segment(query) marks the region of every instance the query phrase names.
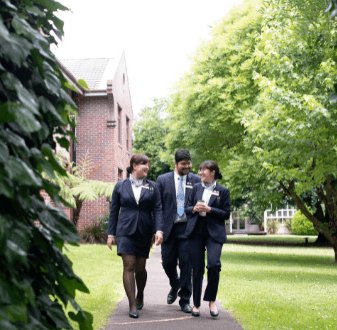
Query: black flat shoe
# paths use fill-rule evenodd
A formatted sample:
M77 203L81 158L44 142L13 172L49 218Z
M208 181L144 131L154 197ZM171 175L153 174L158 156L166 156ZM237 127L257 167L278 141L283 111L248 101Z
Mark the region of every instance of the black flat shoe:
M181 306L181 310L185 313L190 313L192 312L192 308L189 304L185 304L187 305Z
M137 310L141 310L143 308L144 304L142 302L141 304L137 304L137 306L136 304Z
M200 315L200 310L198 311L193 311L193 309L192 310L192 316L197 317L201 316ZM195 306L193 308L197 308Z
M213 317L217 317L219 315L219 311L218 310L216 311L210 311L210 315Z
M129 316L132 318L138 318L139 316L138 310L137 312L133 312L129 311Z
M177 298L178 292L179 291L177 291L172 288L171 289L167 297L167 304L173 304Z

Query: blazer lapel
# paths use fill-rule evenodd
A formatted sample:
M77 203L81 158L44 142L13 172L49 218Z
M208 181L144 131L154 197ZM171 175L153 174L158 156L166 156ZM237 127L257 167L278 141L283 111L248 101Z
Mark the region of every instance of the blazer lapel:
M174 200L176 200L176 189L174 176L174 172L175 171L171 172L171 174L168 179L168 189L174 197Z
M212 194L211 196L208 204L209 206L213 204L213 203L217 198L218 196ZM217 183L216 186L213 192L216 191L219 193L219 197L220 196L220 192L221 191L217 190Z
M125 183L126 189L127 191L133 199L136 204L136 200L132 189L131 181L128 179L127 178Z
M145 188L141 188L141 192L139 200L139 203L146 192L148 190ZM146 179L143 179L143 183L142 186L147 185L145 184L149 184L148 183Z
M192 190L191 188L187 188L188 183L192 183L189 181L189 177L187 174L186 181L185 196L185 203L187 203L189 196ZM192 186L193 188L193 183Z
M203 192L204 192L204 188L201 184L198 188L198 190L196 194L197 200L198 202L198 200L202 200Z

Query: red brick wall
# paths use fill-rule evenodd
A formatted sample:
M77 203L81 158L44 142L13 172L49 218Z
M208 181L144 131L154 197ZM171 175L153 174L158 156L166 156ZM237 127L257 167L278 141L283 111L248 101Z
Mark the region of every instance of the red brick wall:
M91 96L93 97L81 96L75 98L79 113L76 131L77 144L76 155L77 160L84 156L87 152L92 162L92 170L90 178L107 182L117 182L118 178L118 168L123 170L123 179L126 179L126 170L132 155L132 145L131 147L133 115L129 88L124 55L123 55L115 75L112 81L112 93L107 96ZM105 197L100 197L99 200L92 202L84 202L82 208L80 215L80 219L77 226L79 230L95 221L97 217L100 217L109 212L109 204ZM118 106L122 109L121 114L121 143L118 142L118 124L115 128L107 127L107 121L113 119L118 121ZM129 151L126 147L126 117L129 117Z

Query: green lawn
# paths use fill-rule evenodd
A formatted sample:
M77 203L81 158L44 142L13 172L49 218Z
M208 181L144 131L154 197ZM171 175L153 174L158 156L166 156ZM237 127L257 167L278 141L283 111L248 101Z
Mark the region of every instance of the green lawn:
M73 263L73 268L75 272L86 284L90 291L90 295L78 292L76 296L76 300L83 310L90 312L94 317L94 329L104 328L108 318L115 309L118 303L125 295L122 282L122 259L116 255L116 246L112 246L112 251L105 245L87 245L80 245L80 247L66 246L68 250L65 252ZM79 329L77 322L70 323L75 329ZM67 308L72 311L72 306Z
M279 329L337 329L336 307L337 303L337 266L334 262L334 253L332 248L288 247L261 246L232 244L224 244L222 256L222 268L218 298L222 301L223 306L236 318L243 328L248 330ZM261 241L268 239L274 239L272 235L260 237ZM244 237L234 237L242 239Z
M308 241L309 243L313 243L317 238L317 236L307 236L287 235L253 235L245 236L229 235L227 236L229 243L233 242L237 243L242 242L256 243L260 244L272 242L278 243L297 244L304 244L305 242L304 237L308 237Z
M332 248L294 247L230 244L224 244L222 259L222 268L218 298L222 301L224 307L235 317L245 330L282 329L337 329L336 311L337 301L337 265L333 264L334 256ZM109 316L115 309L117 304L124 296L124 291L122 283L122 259L116 255L116 246L111 253L106 245L82 245L78 247L67 246L67 254L74 264L75 273L82 278L91 291L91 295L77 293L76 300L82 308L92 313L94 317L94 330L104 328ZM304 238L270 235L266 236L234 237L235 239L245 240L253 238L261 243L266 240L286 241L290 243L303 242ZM77 323L71 323L77 329Z

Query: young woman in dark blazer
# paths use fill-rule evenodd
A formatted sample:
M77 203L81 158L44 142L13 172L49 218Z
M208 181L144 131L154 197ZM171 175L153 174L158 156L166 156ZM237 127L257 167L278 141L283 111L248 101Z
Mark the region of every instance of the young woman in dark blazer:
M115 187L112 196L111 207L108 230L108 239L107 243L110 249L112 244L117 244L117 254L123 258L123 283L129 302L129 317L138 318L138 310L143 309L143 294L147 279L146 264L146 260L149 256L149 252L154 235L156 245L161 245L163 238L163 225L162 210L160 196L155 186L155 183L145 178L149 170L150 162L149 158L143 154L137 154L132 156L128 170L130 177L123 181L118 182ZM137 296L135 296L135 286L137 286Z
M220 258L223 244L227 242L225 224L225 220L229 218L230 214L230 193L228 188L217 183L215 180L223 178L215 161L204 161L199 168L199 174L201 178L201 182L194 185L186 207L187 223L186 233L192 262L193 274L193 296L194 304L192 316L200 316L200 307L202 286L205 263L205 247L207 251L208 282L203 299L209 302L210 312L211 316L215 317L220 315L215 303L218 287L221 268Z

